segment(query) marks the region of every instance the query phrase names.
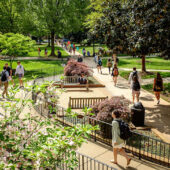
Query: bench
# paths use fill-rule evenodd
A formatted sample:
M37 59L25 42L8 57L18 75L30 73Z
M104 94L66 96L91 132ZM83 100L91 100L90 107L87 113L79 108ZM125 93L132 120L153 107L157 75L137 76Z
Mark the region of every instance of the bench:
M57 82L56 83L62 88L86 88L87 92L89 89L89 84L88 77L86 77L87 81L87 83L85 84L79 84L78 78L80 77L78 76L67 76L65 77L61 80Z
M108 99L108 95L107 97L96 97L92 98L94 97L82 98L75 98L69 97L69 102L68 107L72 109L84 109L85 107L89 107L88 108L94 105L95 104L107 99Z

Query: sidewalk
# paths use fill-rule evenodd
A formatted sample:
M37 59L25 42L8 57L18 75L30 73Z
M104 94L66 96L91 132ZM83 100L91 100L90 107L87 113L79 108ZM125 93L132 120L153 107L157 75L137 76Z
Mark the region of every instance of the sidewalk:
M145 120L145 124L148 126L155 128L162 133L163 137L165 137L166 140L170 142L170 103L167 102L162 99L161 100L161 104L159 105L156 104L156 101L155 96L148 92L142 89L141 91L140 100L143 104L146 110ZM122 95L126 97L127 99L132 100L132 95L130 87L128 83L128 81L121 77L118 77L118 81L117 86L114 86L114 84L111 76L109 74L108 76L108 71L106 68L102 70L103 74L101 74L97 73L97 69L93 69L94 73L93 75L101 82L105 85L108 91L114 96L120 96Z
M95 143L88 141L88 143L84 143L78 150L78 152L88 155L90 157L94 158L99 161L106 163L106 164L111 166L117 169L118 170L154 170L159 170L166 169L165 167L161 167L158 165L153 164L150 162L145 161L136 159L132 157L132 160L129 166L127 168L127 163L125 158L123 156L119 155L118 156L118 165L115 165L109 161L113 159L113 155L112 148L110 147L108 147L99 143ZM131 154L130 156L132 156Z

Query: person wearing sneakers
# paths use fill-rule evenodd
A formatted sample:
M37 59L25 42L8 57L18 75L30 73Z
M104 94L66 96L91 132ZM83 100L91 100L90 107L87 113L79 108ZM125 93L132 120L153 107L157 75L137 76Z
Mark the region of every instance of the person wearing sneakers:
M163 81L161 76L160 73L157 73L156 78L154 80L153 86L153 90L155 94L155 96L157 100L157 104L160 104L160 92L163 91Z
M118 152L123 156L126 158L127 162L127 167L130 163L131 161L131 157L130 159L123 148L125 144L123 139L120 138L120 130L118 121L115 120L120 120L121 113L119 112L121 111L115 110L112 114L112 116L114 120L112 122L112 142L113 150L114 160L111 160L112 163L117 164L118 164L117 160L117 156Z
M23 87L23 82L22 78L24 77L24 68L21 64L19 60L17 63L18 65L16 69L15 75L18 75L20 87Z
M5 96L5 93L7 97L8 95L8 82L9 74L6 68L7 67L3 67L3 70L1 74L1 82L4 86L4 91L3 89L2 97L5 98L4 94Z

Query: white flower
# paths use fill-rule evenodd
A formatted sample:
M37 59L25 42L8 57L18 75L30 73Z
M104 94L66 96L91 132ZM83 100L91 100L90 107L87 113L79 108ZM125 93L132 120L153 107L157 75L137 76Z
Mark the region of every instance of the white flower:
M72 142L71 140L69 143L70 146L73 146L74 144L73 140Z

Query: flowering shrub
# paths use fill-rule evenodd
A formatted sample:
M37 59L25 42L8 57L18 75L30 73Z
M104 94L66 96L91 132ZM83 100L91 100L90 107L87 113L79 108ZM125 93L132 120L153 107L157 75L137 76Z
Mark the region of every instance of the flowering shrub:
M92 108L92 113L94 113L94 117L98 120L106 122L111 124L112 120L113 120L112 116L112 112L115 110L120 110L121 114L121 118L126 121L129 121L130 119L130 112L129 107L130 101L125 98L126 97L120 96L115 96L110 99L107 99L99 103L95 104ZM111 126L107 125L108 124L99 123L101 131L100 130L100 134L104 137L111 138Z
M81 63L74 60L75 59L70 59L64 69L64 75L67 76L72 76L79 75L79 77L82 73L87 76L88 76L90 75L92 71L85 63Z

